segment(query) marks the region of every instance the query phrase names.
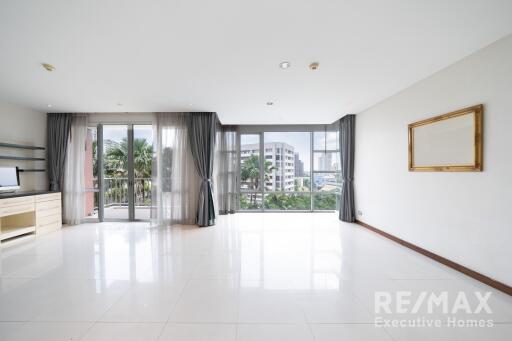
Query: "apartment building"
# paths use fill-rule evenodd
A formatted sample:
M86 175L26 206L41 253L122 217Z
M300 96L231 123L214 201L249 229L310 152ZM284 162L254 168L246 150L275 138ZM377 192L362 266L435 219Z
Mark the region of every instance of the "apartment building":
M268 191L282 191L289 192L294 190L295 168L295 158L294 147L288 144L279 142L264 143L264 156L265 164L264 166L267 171L265 174L265 189ZM241 145L241 161L242 165L250 156L259 152L260 144L249 144L247 145ZM249 183L245 185L249 188Z

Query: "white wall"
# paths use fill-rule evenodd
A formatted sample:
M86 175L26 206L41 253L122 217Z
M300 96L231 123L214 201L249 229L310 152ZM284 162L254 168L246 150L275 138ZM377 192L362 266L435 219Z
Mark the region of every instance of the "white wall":
M363 213L358 219L502 282L512 286L512 143L512 36L509 36L420 82L356 116L356 154L355 173L356 209ZM484 171L467 173L429 172L408 172L408 146L407 125L413 122L480 103L484 104Z
M0 101L0 142L13 143L46 147L46 114L21 107ZM47 189L47 173L20 173L21 190L42 190ZM0 166L17 166L21 168L46 168L46 161L26 161L0 160ZM35 157L46 157L46 151L39 151L5 148L0 148L0 155L13 155Z

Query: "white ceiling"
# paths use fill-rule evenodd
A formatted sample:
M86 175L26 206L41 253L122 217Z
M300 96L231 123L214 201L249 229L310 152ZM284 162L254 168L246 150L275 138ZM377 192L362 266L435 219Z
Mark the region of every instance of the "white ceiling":
M0 5L0 97L42 111L77 112L217 111L223 123L234 124L329 123L346 113L357 113L512 32L512 0L373 0L166 0L44 0L1 0ZM50 73L41 68L42 61L53 64L57 69ZM292 67L284 71L277 67L284 60L292 62ZM321 62L318 71L309 71L308 63ZM273 107L265 106L268 101L274 101Z

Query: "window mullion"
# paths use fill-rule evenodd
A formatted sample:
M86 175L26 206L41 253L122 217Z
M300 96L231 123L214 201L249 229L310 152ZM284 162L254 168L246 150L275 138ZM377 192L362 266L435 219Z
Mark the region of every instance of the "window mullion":
M260 158L259 156L260 164L260 185L261 201L262 199L261 206L261 211L265 210L264 206L265 196L264 198L265 184L265 162L264 139L264 134L265 133L261 132L259 133L260 139L259 137L260 146L259 150Z
M313 178L314 160L314 135L313 137L314 132L310 132L310 173L309 171L310 180L309 182L310 184L309 188L310 192L310 211L314 211L314 206L313 199L314 201L313 192L313 188L314 184L313 182L314 176Z

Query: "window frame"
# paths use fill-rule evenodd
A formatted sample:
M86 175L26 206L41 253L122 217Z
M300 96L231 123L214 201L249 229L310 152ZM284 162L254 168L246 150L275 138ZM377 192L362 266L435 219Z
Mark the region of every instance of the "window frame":
M333 212L340 208L329 209L323 210L319 209L315 209L315 204L314 202L316 194L327 194L314 189L314 182L315 174L332 174L341 176L341 170L333 171L315 170L314 163L314 159L315 153L326 152L342 153L339 149L339 144L337 150L329 149L320 150L314 148L314 133L335 132L340 131L337 122L329 125L262 125L240 126L240 132L238 136L239 155L241 156L242 152L242 144L241 143L242 135L259 135L259 146L260 186L259 190L253 191L242 191L240 174L242 163L241 157L238 157L239 164L238 181L238 197L241 198L241 195L253 194L257 194L262 198L261 208L255 209L245 209L239 208L238 212L277 212L281 213L290 212ZM270 191L266 190L265 175L263 171L265 159L265 141L264 137L266 132L292 132L309 133L310 157L309 177L310 181L309 191ZM308 210L293 210L265 209L265 195L274 193L297 194L308 195L310 199L310 206ZM336 203L339 203L340 190L335 191ZM284 158L288 155L284 152L280 154Z

